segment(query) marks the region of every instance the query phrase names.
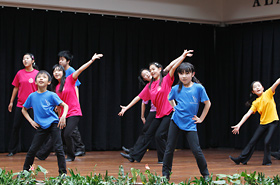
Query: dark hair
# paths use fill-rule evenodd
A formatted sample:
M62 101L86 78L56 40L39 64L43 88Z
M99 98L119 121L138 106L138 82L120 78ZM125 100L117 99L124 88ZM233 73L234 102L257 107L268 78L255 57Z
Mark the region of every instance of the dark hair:
M48 81L49 83L52 79L50 74L45 70L40 70L37 74L35 78L35 82L37 79L38 75L42 74L46 74L48 77Z
M183 64L182 62L178 68L177 67L177 72L181 74L185 73L184 72L188 73L192 73L195 72L195 68L191 63L185 62ZM179 79L178 86L179 84L178 92L180 92L182 88L183 84ZM201 84L199 80L194 76L193 75L192 80L193 82Z
M250 86L250 96L249 94L250 98L245 104L248 108L249 107L251 106L253 101L258 97L256 94L252 93L253 89L253 87L254 83L259 82L261 85L261 82L259 81L253 81Z
M69 52L71 51L63 50L65 51L61 51L58 53L58 57L64 57L68 62L70 59L70 63L73 59L73 55Z
M53 66L53 70L51 71L55 72L53 71L58 68L59 71L63 71L63 74L61 79L60 84L59 92L62 92L63 90L66 78L66 73L63 66L62 66L58 64L57 64ZM51 89L54 93L56 89L56 87L58 84L59 83L58 80L53 77L52 79L51 88Z
M152 62L154 63L150 63L149 66L150 68L151 65L155 65L157 68L161 68L162 69L160 73L160 79L159 86L161 86L162 81L164 74L163 73L163 69L162 65L156 62ZM151 85L155 80L152 76L152 80L150 82L149 88L151 88Z
M139 72L140 75L138 76L139 86L140 91L141 90L145 87L147 83L150 83L146 81L145 81L142 76L143 75L141 75L143 71L145 70L149 71L149 70L145 68L141 68L143 69L140 69L140 74Z
M32 67L37 70L39 70L38 66L35 64L35 58L33 54L31 53L25 53L24 56L27 55L29 55L30 56L32 60L34 60L33 64L32 62Z

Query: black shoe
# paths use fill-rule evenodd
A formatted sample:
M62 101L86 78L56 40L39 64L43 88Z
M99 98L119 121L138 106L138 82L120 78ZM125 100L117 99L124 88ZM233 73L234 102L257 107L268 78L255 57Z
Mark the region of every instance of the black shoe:
M10 153L5 156L8 156L9 157L14 155L14 153L10 152L12 153Z
M134 159L128 154L120 153L121 155L122 156L127 159L131 162L134 162Z
M271 166L272 165L271 161L270 163L266 163L265 165L264 163L261 165Z
M75 156L84 156L85 154L85 152L83 151L77 151L75 154Z
M163 161L158 161L158 164L163 164Z
M68 158L68 157L64 160L67 162L71 162L75 160L75 158Z
M45 160L45 158L43 158L36 154L36 156L39 160L43 161L41 160Z
M127 147L122 146L122 150L128 154L130 153L130 149L125 148Z
M235 162L236 165L239 165L240 164L240 160L237 158L235 158L231 156L229 156L230 159L234 162Z
M271 152L271 157L272 155L275 159L279 160L280 158L279 152Z

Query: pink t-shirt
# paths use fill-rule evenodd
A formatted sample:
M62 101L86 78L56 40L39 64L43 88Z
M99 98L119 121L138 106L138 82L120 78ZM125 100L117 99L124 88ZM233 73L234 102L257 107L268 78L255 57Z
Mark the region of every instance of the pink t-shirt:
M59 92L60 82L56 87L56 91L57 95L61 98L61 100L67 104L69 108L68 111L66 118L73 116L82 116L81 107L80 109L80 104L77 97L75 88L75 84L76 80L74 80L72 75L69 75L66 79L63 90L62 92ZM61 110L61 114L63 111L63 107Z
M151 88L149 88L150 83L148 83L138 96L145 101L150 100L152 101L156 108L156 118L160 118L164 116L169 115L172 111L173 109L169 102L167 98L169 93L171 89L171 87L174 81L174 75L171 79L169 72L163 79L160 87L159 84L160 80L155 81L151 84Z
M12 83L13 86L18 87L18 96L17 107L22 107L29 95L37 90L37 86L35 83L35 78L38 72L39 71L35 69L32 71L28 72L24 69L22 69L18 71Z
M150 112L156 112L156 107L154 106L152 102L151 103ZM148 104L149 102L149 100L147 101L142 100L142 101L144 104Z

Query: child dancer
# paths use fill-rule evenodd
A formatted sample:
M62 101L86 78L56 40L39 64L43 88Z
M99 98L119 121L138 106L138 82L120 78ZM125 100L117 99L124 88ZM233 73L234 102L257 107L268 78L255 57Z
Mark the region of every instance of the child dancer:
M80 104L78 98L76 94L75 85L77 79L79 75L93 63L97 59L99 59L104 55L100 54L94 54L91 60L90 60L79 68L79 69L70 75L66 79L65 72L64 68L60 65L56 64L53 68L53 77L51 87L52 91L55 91L62 100L69 106L69 110L66 119L67 126L62 130L62 135L66 145L67 149L66 148L67 157L66 162L75 161L75 154L73 145L72 134L75 128L78 124L79 120L82 115ZM50 151L49 149L44 149L45 153L37 153L37 156L40 160L43 155L44 159L49 155ZM48 145L45 146L48 147Z
M37 91L29 95L29 96L24 104L22 109L22 113L24 116L36 130L36 133L34 137L30 148L26 156L25 162L22 170L29 170L33 163L36 153L50 133L51 134L53 143L57 156L58 165L59 169L59 174L67 174L66 168L65 155L64 156L63 146L61 138L60 129L66 126L66 117L68 110L68 106L54 93L47 90L47 86L51 83L51 77L49 73L45 71L39 71L35 79L35 82L38 87ZM64 110L60 120L54 111L55 106L62 106ZM34 110L34 121L30 116L26 110L32 107Z
M127 153L128 153L132 152L136 147L137 149L138 145L144 142L145 142L144 137L143 137L145 133L148 129L152 121L155 117L156 113L156 108L151 102L151 106L150 111L146 119L144 113L145 115L146 104L148 104L148 101L142 101L141 108L141 119L144 125L142 131L133 147L129 149L123 146L122 149ZM140 72L140 76L138 77L139 83L139 88L142 89L144 88L147 83L151 81L152 77L148 69L141 69Z
M150 143L153 136L155 136L157 150L159 161L157 162L162 163L164 151L165 151L166 140L170 119L173 109L167 100L167 96L171 89L174 79L174 73L176 69L182 62L187 56L192 56L191 52L194 50L185 50L183 54L175 60L171 62L172 66L168 74L163 78L162 71L162 67L159 63L154 63L150 64L149 68L152 76L153 77L151 82L147 84L140 94L136 97L126 106L121 106L122 109L118 116L122 116L126 111L141 99L145 100L143 101L151 100L157 109L156 114L156 118L152 122L150 126L144 136L146 140L136 150L134 147L134 151L128 154L121 153L122 156L132 162L136 161L140 162L144 155Z
M206 116L210 108L211 104L209 99L204 88L195 77L195 70L193 65L189 63L182 63L178 68L179 83L171 89L168 99L170 103L175 110L174 114L172 116L170 124L168 133L168 137L166 149L164 155L162 173L168 180L172 169L173 155L176 145L178 138L180 132L184 133L191 149L196 159L200 172L204 178L208 178L209 174L206 161L201 149L199 143L196 124L202 123ZM200 117L197 117L197 114L200 102L203 102L205 105L202 113ZM172 100L176 100L177 106Z
M75 70L71 65L70 67L70 63L73 59L73 55L68 51L60 51L58 54L59 60L59 64L64 67L65 71L65 77L67 77L72 74ZM72 135L74 143L75 149L75 156L84 156L85 154L85 146L83 142L82 141L80 133L78 129L78 125L76 126L74 130ZM76 93L79 101L79 90L78 88L81 84L78 78L75 85Z
M14 121L12 130L11 137L8 150L9 154L6 156L12 156L17 153L17 151L19 140L19 133L22 123L26 121L21 112L24 103L29 95L37 90L37 88L35 84L35 78L38 72L38 70L36 70L34 55L30 53L26 53L23 57L23 64L25 68L18 71L12 83L14 87L8 108L8 112L12 112L13 104L15 98L18 93L18 97L17 104L15 110ZM33 112L30 108L29 112L33 117Z
M280 83L280 77L271 87L264 92L264 88L259 81L254 81L251 85L251 96L253 95L257 96L253 99L248 101L247 104L251 105L251 107L247 113L246 113L238 124L234 126L232 126L233 130L232 129L233 134L239 134L239 129L248 118L257 111L259 112L260 116L260 124L256 130L251 140L243 150L240 155L236 158L229 156L231 160L237 164L247 164L253 153L255 148L256 144L262 136L265 136L264 143L264 156L262 165L272 165L271 158L271 147L270 145L273 134L277 127L279 118L277 113L276 106L273 96L277 87Z

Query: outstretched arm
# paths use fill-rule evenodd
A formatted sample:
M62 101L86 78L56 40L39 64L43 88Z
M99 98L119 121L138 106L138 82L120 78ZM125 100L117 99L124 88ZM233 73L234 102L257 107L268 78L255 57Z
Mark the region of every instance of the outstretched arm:
M103 55L104 54L97 54L95 53L92 58L92 59L88 61L88 62L84 64L77 70L72 74L73 79L77 79L78 77L81 73L82 72L90 66L96 59L100 59Z
M123 109L118 113L119 116L123 116L125 112L135 104L141 99L139 96L136 96L127 106L123 106L121 105L119 106Z
M194 51L192 50L184 50L183 54L179 57L170 63L171 65L174 61L174 63L171 67L170 72L169 70L170 77L173 77L175 72L177 68L183 61L188 55L190 57L194 54L190 53Z
M276 81L271 87L272 92L274 93L276 89L280 83L280 79L279 77Z
M243 124L253 113L253 112L250 108L249 110L242 118L240 122L236 125L231 127L232 129L233 127L232 133L235 134L239 134L239 130L240 128Z
M8 106L8 111L11 112L12 112L13 103L16 96L18 92L18 87L14 87L13 90L9 105Z
M40 125L35 122L30 116L27 111L27 108L23 107L22 109L22 113L24 116L32 126L33 127L36 129L40 127Z
M205 105L201 115L202 116L198 117L195 115L194 116L192 119L195 120L195 123L202 123L204 120L209 111L211 104L210 100L208 100L204 102Z
M165 67L163 71L165 72L169 72L172 67L179 61L180 57L177 58L170 63L167 67ZM190 57L194 54L189 53L189 54L186 55ZM193 50L190 50L190 52L193 52Z

